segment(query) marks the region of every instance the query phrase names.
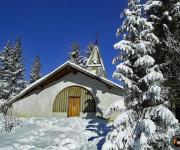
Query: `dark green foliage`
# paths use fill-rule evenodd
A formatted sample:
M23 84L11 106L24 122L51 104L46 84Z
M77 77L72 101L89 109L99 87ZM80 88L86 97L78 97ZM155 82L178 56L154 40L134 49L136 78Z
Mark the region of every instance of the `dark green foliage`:
M30 79L31 77L30 82L31 83L32 83L41 78L41 65L40 58L41 57L37 56L34 61L33 65L32 66L31 74Z
M93 50L94 46L95 45L91 42L90 42L87 47L86 50L86 54L88 59L89 58Z
M10 99L19 93L26 87L27 83L25 80L25 71L22 54L22 48L20 39L19 39L15 42L14 46L8 41L6 45L2 51L0 55L0 60L1 64L0 68L1 72L0 83L0 87L1 97L0 97L2 101L5 101Z
M180 89L180 85L178 84L178 80L180 73L180 67L179 54L178 50L179 48L178 43L180 43L180 5L179 0L160 0L161 5L159 6L155 5L146 11L146 17L147 17L149 21L153 22L154 30L154 34L159 38L160 42L156 46L156 52L154 56L155 59L158 64L161 64L161 70L164 75L166 79L166 82L164 83L166 87L170 87L169 93L169 97L167 97L173 101L175 101L175 95L177 95L178 94L176 90L173 89L175 88ZM148 0L147 3L158 2L155 0Z
M79 44L75 42L75 43L72 44L69 55L69 60L72 62L77 63L80 56L80 48Z

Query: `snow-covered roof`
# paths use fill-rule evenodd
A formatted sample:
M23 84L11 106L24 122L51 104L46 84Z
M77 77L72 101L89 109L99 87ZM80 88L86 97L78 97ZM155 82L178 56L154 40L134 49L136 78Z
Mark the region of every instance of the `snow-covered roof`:
M56 69L51 72L43 77L39 79L33 83L31 84L26 88L22 91L16 96L8 101L7 100L7 104L10 104L17 100L19 98L23 96L36 87L47 80L48 79L50 78L58 72L68 66L69 66L81 72L83 72L83 73L95 78L100 81L113 87L116 87L122 89L124 88L120 85L103 77L99 77L95 74L81 67L80 66L73 63L69 61L67 61Z

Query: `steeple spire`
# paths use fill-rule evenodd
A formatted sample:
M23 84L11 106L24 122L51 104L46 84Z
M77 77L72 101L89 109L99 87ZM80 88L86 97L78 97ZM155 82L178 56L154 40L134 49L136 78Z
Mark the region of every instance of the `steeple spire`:
M98 33L97 32L94 34L96 37L95 45L99 46L98 45Z
M87 62L86 67L87 65L87 70L88 70L93 73L100 77L106 77L106 74L104 65L100 54L98 45L97 44L99 43L95 43L94 47L90 56Z

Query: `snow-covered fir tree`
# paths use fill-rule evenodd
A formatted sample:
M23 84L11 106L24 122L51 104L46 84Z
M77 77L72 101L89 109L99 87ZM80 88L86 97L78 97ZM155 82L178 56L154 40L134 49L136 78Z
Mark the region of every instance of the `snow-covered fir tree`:
M19 39L18 38L15 42L15 44L12 51L12 62L13 62L12 66L11 70L12 68L12 93L10 97L11 98L13 97L22 91L27 85L27 81L25 79L25 69L23 59L22 53L22 49L21 40Z
M178 30L180 27L179 22L180 24L180 4L179 0L147 0L145 4L144 3L144 7L148 20L154 23L154 33L158 36L160 41L161 41L166 38L166 35L167 29L172 33L176 35L180 35L180 31Z
M164 46L163 50L165 54L165 58L164 61L165 61L161 67L166 69L162 69L164 73L164 75L167 79L166 82L166 86L170 87L169 88L169 94L168 94L171 101L171 106L172 112L173 110L175 114L177 119L180 120L180 117L178 113L177 113L180 108L179 103L179 99L180 81L180 46L180 42L176 36L168 31L167 30L166 38L163 42L165 46Z
M113 46L117 49L120 49L120 58L121 62L117 65L116 70L113 75L116 78L124 82L124 89L125 93L124 99L125 107L121 102L117 102L108 109L107 116L114 112L113 111L117 110L120 112L119 116L115 119L114 124L114 130L107 135L106 140L102 148L104 150L128 150L132 149L133 150L164 149L169 149L170 138L173 134L173 132L178 122L171 111L166 107L169 105L166 93L166 90L163 86L164 77L160 69L153 56L156 52L155 46L159 43L159 39L157 37L153 32L153 23L147 20L143 15L143 8L139 0L128 0L128 9L125 9L123 13L122 13L125 18L121 27L117 31L117 35L123 34L123 40L122 40Z
M11 87L11 68L10 66L12 65L11 60L12 60L11 56L11 52L13 48L12 47L11 43L8 41L6 45L2 51L1 50L0 59L0 71L1 69L0 74L1 74L0 79L0 93L1 91L0 96L1 104L7 101L9 98L12 92Z
M73 43L70 50L69 56L69 60L74 63L77 63L80 55L80 48L79 44L75 43Z
M179 86L180 88L180 58L179 60L180 56L180 42L174 35L169 32L167 32L166 39L167 40L164 40L165 47L164 50L163 48L164 52L168 53L168 55L166 55L165 60L165 65L168 66L166 70L165 74L167 78L173 78Z
M75 43L73 43L70 50L69 56L69 60L74 63L80 66L85 68L86 66L87 58L84 54L83 55L81 50L79 44Z
M162 64L163 64L161 70L164 72L162 73L166 73L166 68L170 69L169 68L167 60L165 59L164 58L169 55L171 56L173 55L166 50L167 46L166 41L169 36L173 36L176 39L180 41L180 16L180 4L179 0L146 0L148 1L144 4L144 8L146 13L146 17L147 17L149 21L153 22L154 29L154 33L158 38L160 42L159 43L155 48L156 48L155 58L157 63Z
M147 0L145 4L144 3L144 8L146 13L146 17L147 17L149 21L153 22L154 29L154 33L158 38L160 42L155 46L156 52L154 58L158 64L162 64L161 65L160 69L166 77L165 85L169 87L169 98L171 98L174 102L176 98L175 95L179 94L178 93L178 92L179 91L175 90L175 87L179 89L180 87L179 85L173 83L177 82L176 78L177 79L180 73L179 64L175 60L177 61L177 57L177 53L174 53L174 47L177 47L175 43L180 40L180 4L179 0ZM170 37L174 39L174 41L171 40L174 43L167 43L170 42L170 38ZM168 46L169 45L171 45L172 49ZM175 44L174 46L172 45Z
M1 94L1 99L2 101L6 101L10 99L16 95L23 89L26 87L27 83L25 80L25 70L22 57L22 51L21 42L18 38L18 41L17 39L14 46L9 42L7 42L7 44L2 51L0 56L1 68L0 88L2 93Z
M87 47L86 50L86 57L89 58L93 50L94 46L93 42L90 42Z
M33 63L30 77L31 79L30 78L30 83L32 83L41 78L41 65L40 58L41 57L37 56L34 61L34 63Z

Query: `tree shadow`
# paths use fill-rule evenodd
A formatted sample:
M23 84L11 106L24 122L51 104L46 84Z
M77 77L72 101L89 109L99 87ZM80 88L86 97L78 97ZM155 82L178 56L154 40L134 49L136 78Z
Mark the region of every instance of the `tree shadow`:
M103 144L104 144L107 133L111 131L113 128L113 126L112 125L108 125L108 121L102 117L98 116L97 117L91 118L87 126L86 125L86 130L93 132L97 134L97 136L94 136L88 139L88 141L92 141L96 140L100 138L100 139L97 144L97 146L98 150L101 150Z
M84 109L83 113L88 113L86 115L86 119L95 117L96 115L96 104L94 99L89 99L85 101L85 105L86 107Z
M83 113L86 113L86 117L84 118L89 119L91 119L97 116L101 116L101 117L103 116L103 112L102 111L100 107L99 109L99 105L100 101L98 96L97 95L97 90L93 88L92 87L91 93L93 96L92 98L94 99L87 99L85 102L85 107Z
M96 115L97 113L101 116L103 116L103 112L102 111L100 107L99 109L99 105L100 101L98 96L97 95L97 89L92 88L92 95L94 96L96 107Z
M100 101L98 96L97 95L97 90L93 88L92 88L91 92L95 100L95 113L87 113L87 117L86 115L85 119L89 119L89 122L87 126L86 125L86 130L96 133L97 135L92 137L87 140L89 141L93 141L98 140L97 147L98 150L101 150L103 144L104 144L107 133L111 131L113 128L113 126L108 124L108 123L107 119L103 118L103 113L100 107L99 106ZM93 102L91 101L87 101L87 105L89 102L89 104Z

